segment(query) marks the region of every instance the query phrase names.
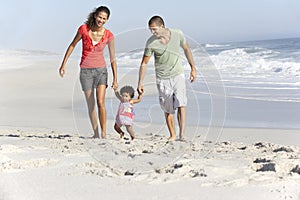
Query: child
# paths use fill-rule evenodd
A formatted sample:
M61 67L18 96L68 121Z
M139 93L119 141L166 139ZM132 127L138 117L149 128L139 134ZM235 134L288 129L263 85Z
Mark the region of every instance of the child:
M115 94L118 99L120 100L120 102L116 118L116 123L115 121L114 129L120 134L120 138L124 138L124 133L121 128L124 124L125 126L127 131L130 135L132 141L135 137L132 126L134 117L135 115L133 105L140 102L142 98L142 94L139 94L137 99L133 99L134 95L134 89L130 86L125 86L121 88L120 93L116 90L115 89Z

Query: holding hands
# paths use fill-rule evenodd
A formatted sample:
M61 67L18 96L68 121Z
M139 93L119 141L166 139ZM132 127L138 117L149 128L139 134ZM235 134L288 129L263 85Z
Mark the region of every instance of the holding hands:
M139 85L137 89L138 94L141 95L144 93L144 87L141 85Z
M116 91L118 89L118 85L117 81L113 81L112 84L112 86L111 86L114 91Z

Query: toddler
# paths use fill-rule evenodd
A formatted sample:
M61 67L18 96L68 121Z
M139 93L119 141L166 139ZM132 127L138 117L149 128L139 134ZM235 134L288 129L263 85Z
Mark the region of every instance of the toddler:
M114 127L115 130L120 134L120 138L124 138L124 133L121 128L123 125L125 126L127 131L130 135L132 141L135 137L132 126L133 125L133 121L135 114L133 104L139 103L140 102L142 98L142 94L139 93L138 97L137 99L133 99L134 95L134 89L130 86L125 86L121 88L120 93L116 90L115 89L115 94L116 96L120 101L119 107L117 112L116 121Z

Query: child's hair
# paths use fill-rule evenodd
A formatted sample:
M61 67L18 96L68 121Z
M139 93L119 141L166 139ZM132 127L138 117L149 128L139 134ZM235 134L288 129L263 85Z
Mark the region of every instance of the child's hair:
M121 94L125 93L124 92L129 94L132 99L134 96L134 91L133 87L126 85L127 86L123 86L120 91Z

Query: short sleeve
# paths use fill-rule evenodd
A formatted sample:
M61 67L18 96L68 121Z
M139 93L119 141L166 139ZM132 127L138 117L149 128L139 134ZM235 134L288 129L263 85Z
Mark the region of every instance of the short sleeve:
M178 29L178 31L177 29L179 36L180 40L180 44L181 48L185 43L186 45L186 41L187 42L185 37L182 31Z
M144 50L144 56L151 56L152 54L152 48L150 47L150 43L151 39L149 39L146 44L146 46Z
M151 56L152 54L151 48L147 47L146 47L144 51L144 56Z
M78 32L82 35L84 35L87 31L87 26L88 25L84 24L82 25L78 28Z
M107 31L107 42L110 43L114 38L114 36L112 32L108 30Z

